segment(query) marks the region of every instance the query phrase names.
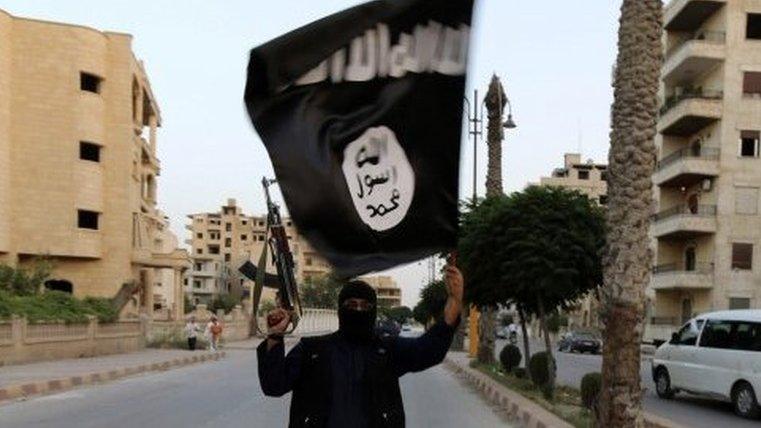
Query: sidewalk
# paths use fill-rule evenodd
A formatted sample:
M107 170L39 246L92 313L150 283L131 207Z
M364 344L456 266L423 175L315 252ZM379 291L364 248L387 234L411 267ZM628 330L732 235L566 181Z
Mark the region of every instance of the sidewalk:
M225 352L215 352L202 351L146 349L138 352L88 358L70 359L0 367L0 401L25 397L33 395L64 391L78 386L114 380L124 377L152 371L161 371L201 362L217 360L225 356Z

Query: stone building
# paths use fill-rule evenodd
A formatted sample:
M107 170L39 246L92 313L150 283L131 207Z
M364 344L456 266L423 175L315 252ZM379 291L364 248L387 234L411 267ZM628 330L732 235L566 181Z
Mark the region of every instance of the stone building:
M581 163L581 154L567 153L564 156L564 166L553 171L551 177L542 177L540 181L541 185L560 187L579 191L603 206L607 203L607 183L606 178L607 164L595 164L591 159ZM595 295L591 292L579 302L577 309L569 312L569 328L578 327L599 327L599 319L598 315L599 303Z
M759 136L761 132L761 2L736 0L706 1L674 0L669 3L664 12L665 61L661 74L662 105L657 130L658 163L653 178L657 209L651 229L656 259L652 278L647 291L650 301L645 339L667 339L679 325L694 315L707 311L740 308L758 308L761 303L761 271L757 245L761 244L761 217L759 213L759 189L761 185L761 162L759 158Z
M384 276L374 276L360 277L360 279L366 282L374 288L377 294L378 306L391 307L396 307L401 306L402 298L401 290L393 278L389 276Z
M132 36L123 33L105 32L82 26L15 17L0 9L0 194L0 263L25 266L41 256L50 257L55 267L49 287L71 292L75 295L113 297L121 292L126 313L153 312L157 270L168 269L175 273L173 283L164 285L181 294L180 272L188 265L186 252L167 245L166 219L157 209L157 180L161 166L156 156L157 130L161 122L159 110L142 63L132 53ZM181 303L173 306L174 314L182 314Z
M266 216L246 216L237 204L235 199L228 199L217 213L201 213L188 215L190 222L186 227L192 236L185 241L191 248L193 267L184 280L186 292L194 303L209 303L216 295L229 293L239 297L247 293L253 283L238 273L238 267L248 260L257 264L265 243ZM301 283L311 278L330 273L331 269L329 265L309 244L298 232L290 219L286 217L283 219L296 267L295 272L297 281ZM271 290L265 289L263 299L275 299ZM276 273L270 262L268 272Z

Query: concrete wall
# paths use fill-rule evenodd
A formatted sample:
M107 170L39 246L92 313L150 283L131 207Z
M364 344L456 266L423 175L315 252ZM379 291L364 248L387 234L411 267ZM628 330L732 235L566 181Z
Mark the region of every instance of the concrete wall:
M0 366L8 364L18 364L59 359L88 357L137 351L144 348L143 329L140 321L123 321L111 324L99 324L94 318L85 324L31 324L21 318L14 318L9 322L0 323Z

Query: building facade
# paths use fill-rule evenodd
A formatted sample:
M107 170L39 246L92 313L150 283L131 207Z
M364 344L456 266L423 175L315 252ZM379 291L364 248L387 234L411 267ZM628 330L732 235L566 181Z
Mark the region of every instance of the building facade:
M191 248L191 256L193 267L184 280L185 291L195 304L202 303L209 304L218 294L231 294L239 298L248 292L253 283L238 273L238 267L248 260L256 265L266 242L266 216L248 216L244 214L235 199L228 199L217 213L202 213L187 215L191 223L185 226L192 236L185 241ZM331 272L330 266L309 244L298 232L290 219L286 217L283 220L294 258L296 279L300 283ZM264 288L263 300L274 300L274 291ZM274 266L268 263L268 272L275 273Z
M376 291L378 306L385 307L397 307L402 305L402 294L400 288L392 277L380 275L378 276L371 276L361 277L358 279L365 281Z
M157 209L157 180L161 166L156 156L157 130L161 122L159 110L142 63L132 53L132 36L123 33L103 32L87 27L15 17L0 9L0 176L0 263L23 266L32 263L39 257L48 257L54 265L53 278L45 285L81 296L115 297L119 292L126 293L124 313L153 312L155 299L154 287L159 269L168 269L176 273L172 289L181 294L180 272L189 265L185 251L166 247L166 220ZM182 307L175 304L174 314L182 314Z
M702 1L674 0L666 7L664 17L665 62L662 69L661 95L663 100L657 130L658 165L653 180L657 208L651 228L655 265L647 293L650 302L645 339L668 339L680 324L696 314L713 310L761 307L761 265L757 254L761 238L761 217L759 213L759 189L761 185L761 161L759 157L759 136L761 132L761 1L727 0Z
M594 163L591 159L582 163L580 154L572 153L565 153L564 158L564 166L555 169L550 177L541 177L540 185L560 187L579 191L601 205L607 204L607 182L606 177L607 165ZM595 328L599 327L599 302L594 294L590 293L582 299L574 310L569 311L569 328L582 327L590 327Z

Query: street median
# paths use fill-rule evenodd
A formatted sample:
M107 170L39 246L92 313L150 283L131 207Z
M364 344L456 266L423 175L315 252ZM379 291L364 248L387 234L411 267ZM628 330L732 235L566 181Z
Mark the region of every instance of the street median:
M473 387L488 401L492 404L511 421L524 428L574 428L574 426L531 399L493 379L477 369L469 366L467 357L464 357L458 353L449 353L444 362L444 366ZM645 428L687 428L667 419L644 412Z
M33 396L57 393L86 385L99 384L139 374L157 371L164 371L203 362L216 361L226 356L226 352L211 352L203 354L179 358L174 358L148 364L125 367L46 380L36 380L28 382L21 382L0 386L0 403L10 400L26 399Z

